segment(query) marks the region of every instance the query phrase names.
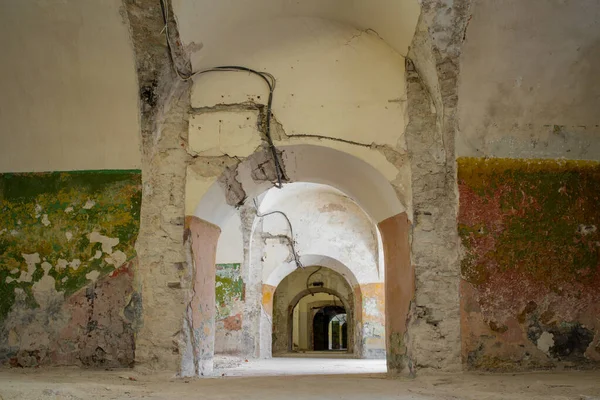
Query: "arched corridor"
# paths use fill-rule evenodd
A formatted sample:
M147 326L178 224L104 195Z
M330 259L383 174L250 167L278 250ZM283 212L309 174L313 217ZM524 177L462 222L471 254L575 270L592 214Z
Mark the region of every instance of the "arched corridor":
M525 0L0 0L0 274L0 370L0 398L198 397L250 398L454 398L598 398L572 370L600 370L600 33L600 0ZM531 379L518 373L557 370L559 386L520 384ZM296 375L297 377L241 380L195 379ZM113 369L125 382L100 386ZM317 377L338 374L387 374L374 377ZM167 376L195 390L177 389ZM510 372L512 378L474 373Z
M287 276L280 284L275 291L274 299L273 338L273 355L294 351L299 352L330 350L331 346L330 338L331 334L330 323L335 315L343 313L347 315L347 323L351 326L346 351L362 359L363 350L362 345L367 340L362 338L362 305L356 303L355 291L342 276L334 271L322 266L313 266L298 270Z

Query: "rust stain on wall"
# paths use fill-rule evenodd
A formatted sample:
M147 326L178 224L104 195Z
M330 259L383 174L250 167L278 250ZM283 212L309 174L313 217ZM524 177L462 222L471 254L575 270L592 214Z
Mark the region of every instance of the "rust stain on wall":
M267 284L263 284L262 287L262 305L265 311L269 316L273 316L273 298L276 287Z

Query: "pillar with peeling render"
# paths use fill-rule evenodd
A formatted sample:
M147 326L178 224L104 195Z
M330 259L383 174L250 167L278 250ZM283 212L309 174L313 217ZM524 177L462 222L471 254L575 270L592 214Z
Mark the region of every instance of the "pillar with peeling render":
M192 289L187 314L187 327L190 331L188 337L191 347L191 360L186 365L182 364L181 375L186 376L211 376L213 371L215 340L215 319L216 315L215 294L216 268L216 253L217 243L221 232L219 227L194 216L187 216L186 221L186 235L191 247L191 259L193 271L192 278Z
M411 301L415 292L414 273L411 263L410 254L409 231L410 223L407 214L404 212L386 219L378 224L382 239L384 253L385 267L385 318L387 362L388 372L392 374L402 373L411 370L410 362L405 335L407 328L406 323Z

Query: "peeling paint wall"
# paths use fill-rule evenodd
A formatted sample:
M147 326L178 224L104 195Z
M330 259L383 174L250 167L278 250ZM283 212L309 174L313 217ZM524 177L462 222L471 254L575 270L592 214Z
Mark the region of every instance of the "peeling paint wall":
M362 336L360 339L362 343L363 358L385 358L386 351L385 320L385 295L383 283L361 284L359 288L355 288L355 299L361 300L360 321L362 325Z
M134 247L139 227L141 195L141 176L139 171L80 171L74 172L0 174L0 340L0 357L2 361L24 366L47 364L72 364L81 363L85 365L127 366L133 362L133 333L139 318L139 295L133 290L133 274L136 254Z
M241 347L241 341L243 313L245 298L245 289L240 270L240 264L216 264L216 281L215 286L216 300L215 353L239 353L243 350Z
M376 227L372 221L356 203L339 191L329 186L306 183L293 183L280 190L272 189L265 196L260 207L260 213L265 214L274 211L283 211L292 225L296 251L301 255L317 255L330 257L346 265L352 275L346 278L354 283L363 284L383 281L384 273L379 257L379 246ZM262 267L263 282L271 284L279 282L269 282L271 275L283 265L288 264L295 269L289 244L290 230L286 219L280 214L264 216L262 223L262 232L264 243ZM282 280L283 276L276 278Z
M600 243L600 215L598 208L600 197L600 166L597 162L523 159L487 159L459 158L458 163L458 176L460 193L459 230L463 247L461 295L461 312L463 343L463 360L468 368L504 370L540 368L597 366L600 361Z

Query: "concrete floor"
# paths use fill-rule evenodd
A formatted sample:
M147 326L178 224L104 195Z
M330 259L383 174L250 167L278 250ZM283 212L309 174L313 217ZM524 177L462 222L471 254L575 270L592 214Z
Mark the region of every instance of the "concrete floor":
M0 399L55 400L124 399L165 400L169 399L264 400L296 399L301 400L332 399L359 400L369 399L388 400L447 400L451 399L480 400L600 400L600 371L588 372L565 372L485 375L481 374L421 375L415 379L400 378L392 379L381 373L336 375L237 377L220 377L208 379L178 379L169 374L146 374L133 370L97 371L74 368L52 368L48 369L10 369L0 370ZM349 360L273 359L270 366L267 360L246 364L242 369L255 367L257 371L267 372L276 370L276 366L285 370L308 371L307 364L299 363L300 367L293 367L293 362L304 361L316 361L315 366L342 368L358 372L362 369L355 364L364 360ZM371 367L364 367L366 372Z

